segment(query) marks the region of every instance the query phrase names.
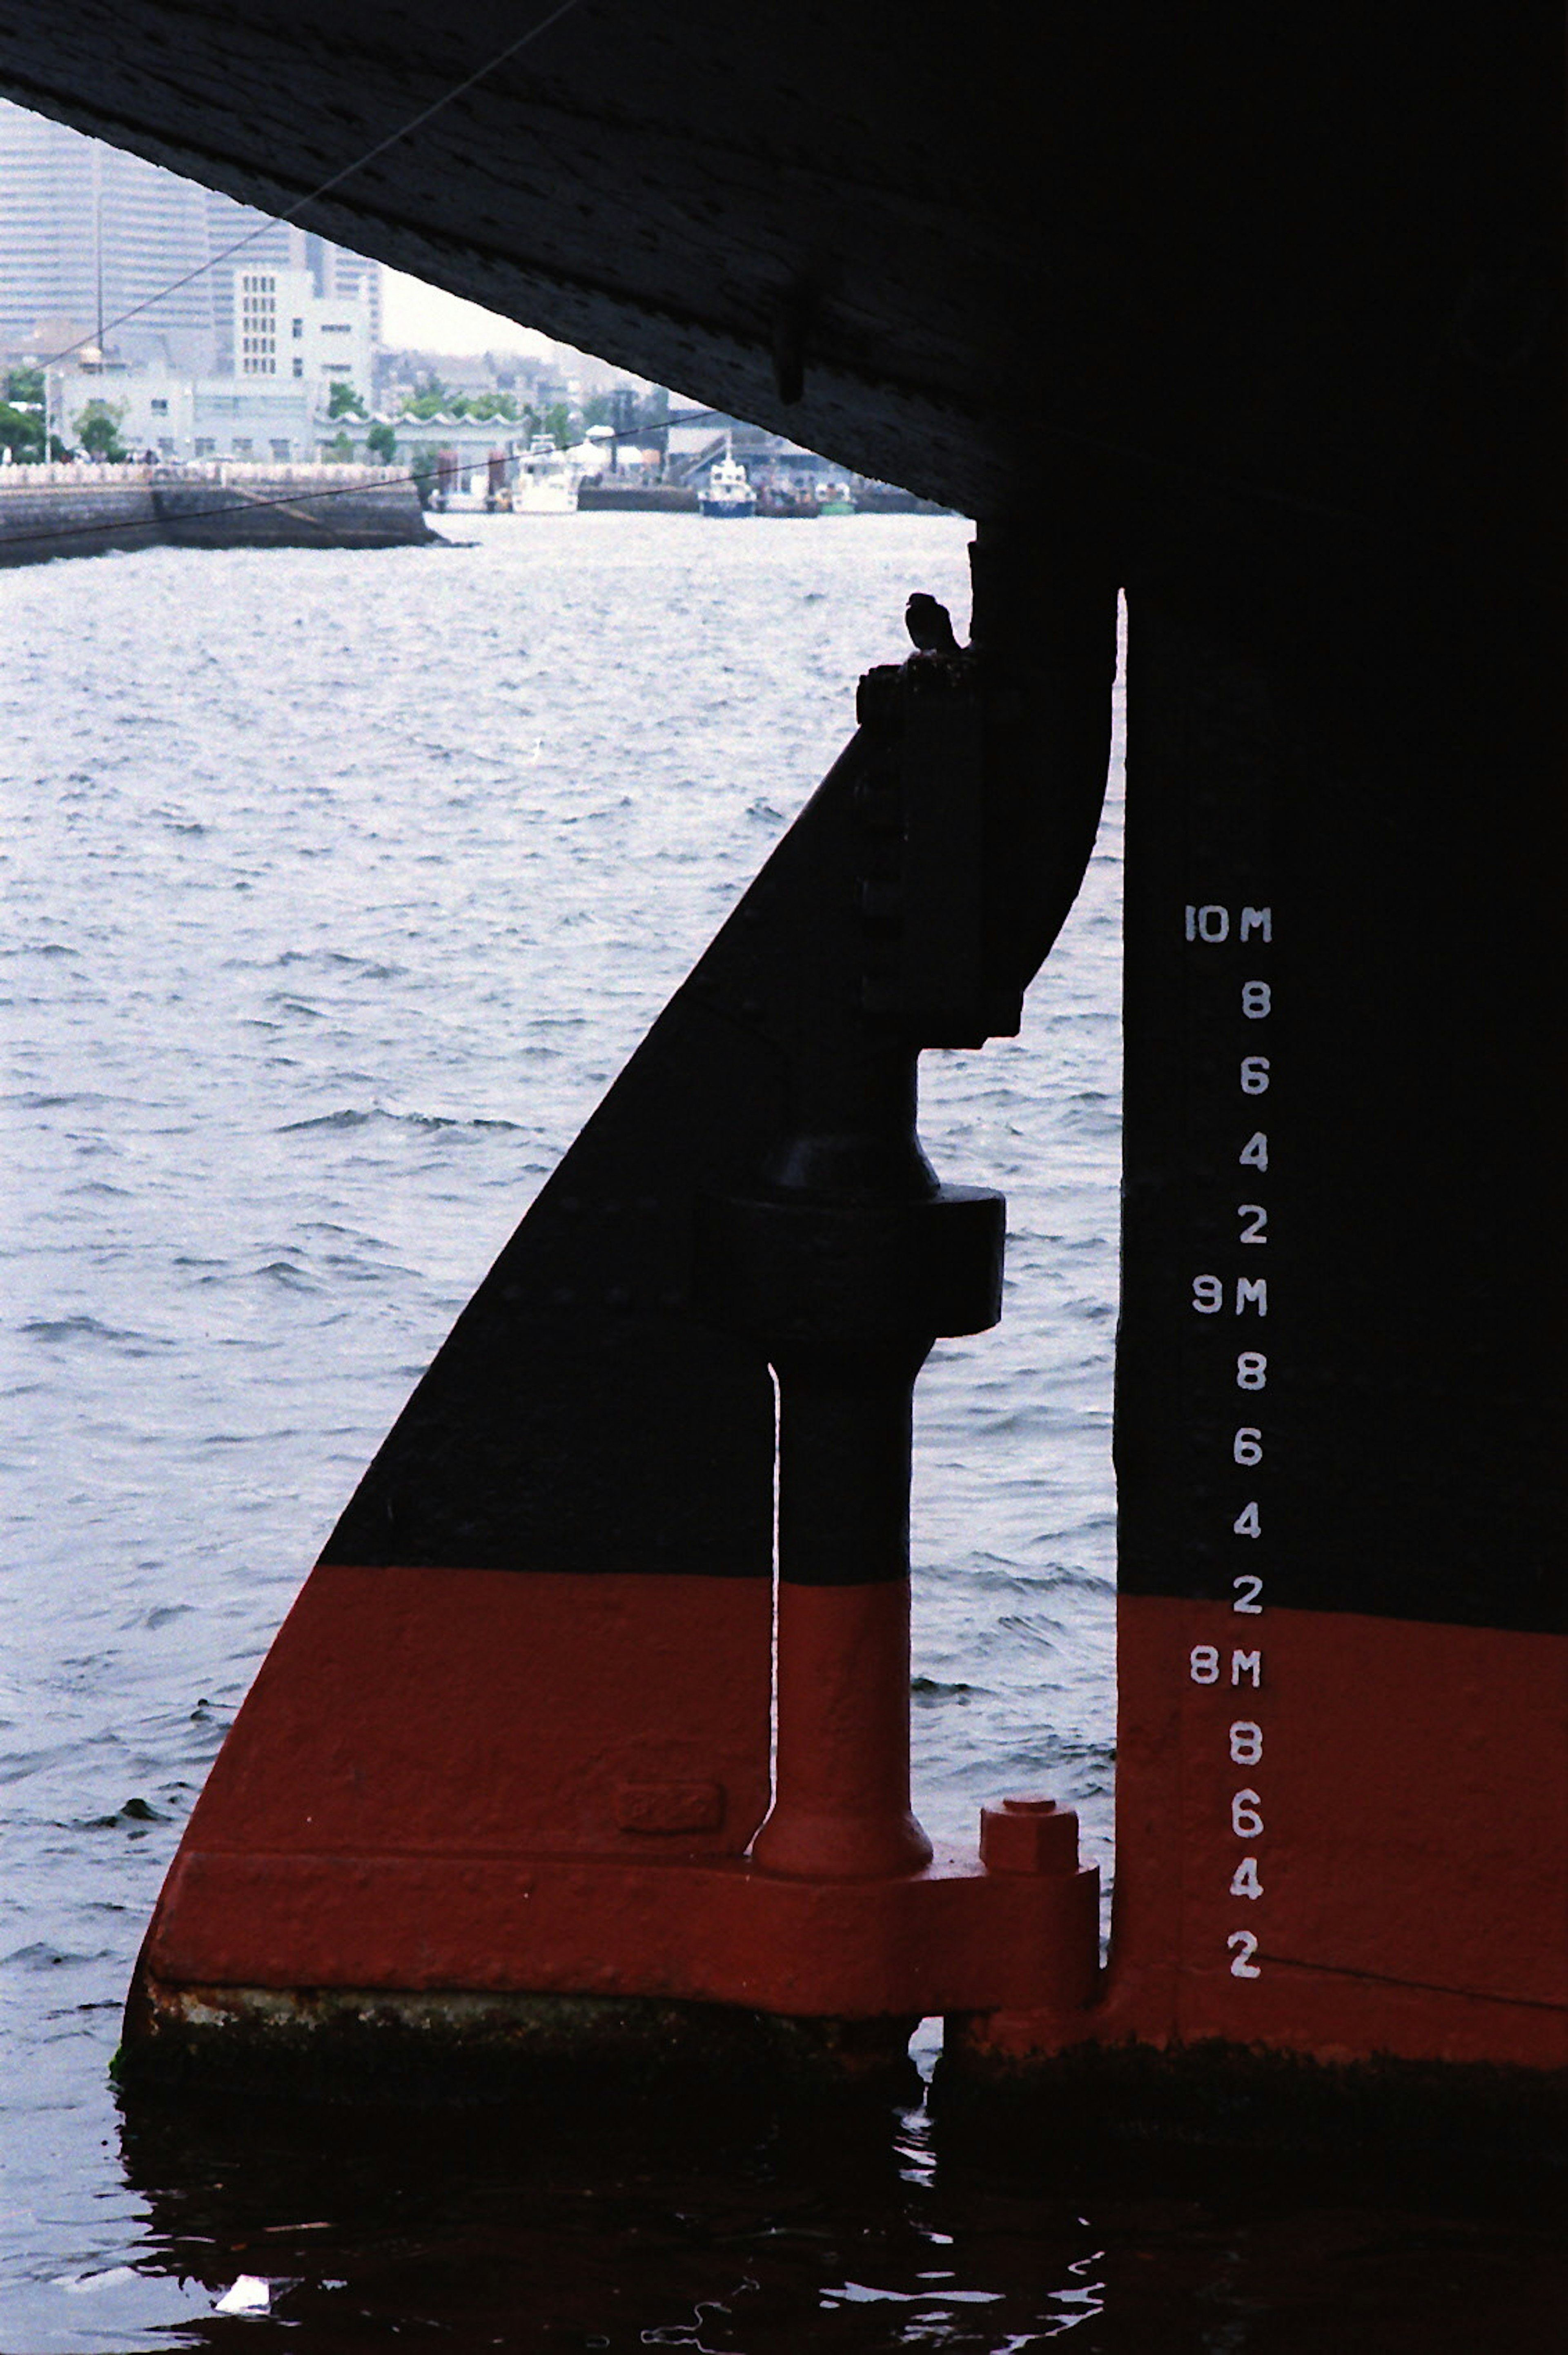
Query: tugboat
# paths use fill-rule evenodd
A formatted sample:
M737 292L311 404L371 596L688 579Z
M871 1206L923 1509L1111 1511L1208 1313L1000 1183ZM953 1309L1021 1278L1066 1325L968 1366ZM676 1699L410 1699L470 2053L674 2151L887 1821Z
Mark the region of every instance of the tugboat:
M699 513L712 518L750 517L757 513L757 496L742 465L733 457L732 438L726 434L725 455L714 463L699 499Z

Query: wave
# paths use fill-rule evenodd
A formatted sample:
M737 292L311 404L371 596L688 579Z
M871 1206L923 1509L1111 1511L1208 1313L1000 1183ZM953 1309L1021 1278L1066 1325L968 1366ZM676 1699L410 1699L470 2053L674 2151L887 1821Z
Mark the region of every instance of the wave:
M523 1124L497 1117L473 1115L467 1117L390 1112L379 1108L365 1110L345 1108L336 1112L283 1124L276 1133L290 1134L315 1131L350 1131L377 1124L432 1133L451 1130L522 1132Z
M60 1318L35 1318L25 1323L20 1328L24 1337L53 1346L81 1341L108 1344L137 1356L175 1348L175 1344L168 1339L129 1329L113 1327L86 1313Z

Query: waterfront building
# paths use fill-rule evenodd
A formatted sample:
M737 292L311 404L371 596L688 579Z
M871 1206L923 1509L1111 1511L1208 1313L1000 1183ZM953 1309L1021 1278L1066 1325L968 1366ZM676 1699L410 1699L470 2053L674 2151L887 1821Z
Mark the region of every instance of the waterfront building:
M114 374L101 389L122 410L120 435L126 447L170 461L211 457L283 462L315 459L339 435L342 422L328 414L335 384L357 391L367 407L373 364L369 306L364 297L326 299L316 294L309 270L250 265L229 272L229 314L233 320L234 369L229 374L187 377L164 368Z

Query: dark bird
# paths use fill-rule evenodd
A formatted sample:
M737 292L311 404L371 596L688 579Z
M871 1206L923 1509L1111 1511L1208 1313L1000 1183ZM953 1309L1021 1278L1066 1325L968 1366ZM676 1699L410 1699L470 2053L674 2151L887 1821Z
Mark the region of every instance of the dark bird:
M916 648L922 652L944 655L956 654L959 650L948 610L938 601L926 592L911 593L906 606L905 620L909 634Z

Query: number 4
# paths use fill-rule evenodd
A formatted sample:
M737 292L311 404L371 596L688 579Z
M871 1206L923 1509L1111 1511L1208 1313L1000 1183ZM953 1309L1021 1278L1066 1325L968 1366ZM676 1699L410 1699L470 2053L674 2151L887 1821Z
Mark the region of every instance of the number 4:
M1253 1135L1238 1156L1240 1164L1254 1167L1263 1172L1268 1169L1268 1147L1266 1133L1256 1132Z

